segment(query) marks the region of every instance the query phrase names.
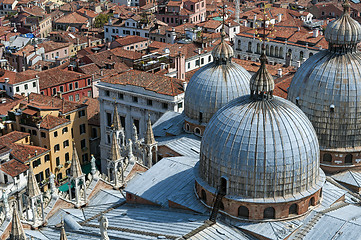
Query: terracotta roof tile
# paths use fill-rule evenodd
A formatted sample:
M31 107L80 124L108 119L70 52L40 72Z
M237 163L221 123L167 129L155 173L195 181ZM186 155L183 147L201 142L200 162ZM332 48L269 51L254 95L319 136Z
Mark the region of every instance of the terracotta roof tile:
M51 41L45 41L42 43L38 44L39 47L43 47L45 51L45 53L51 52L55 50L65 48L70 46L71 44L72 43L64 42L57 42L53 41L49 40Z
M139 36L128 35L124 37L121 37L115 40L115 42L116 42L122 46L126 46L127 45L136 43L141 42L148 41L148 38L144 38Z
M11 160L6 162L0 165L0 170L1 170L8 175L12 177L15 177L28 170L29 167L26 165L14 159Z
M30 159L36 158L37 156L47 152L50 152L50 150L45 148L40 147L31 145L19 144L7 144L7 145L11 150L11 156L12 156L19 161L23 163L25 163Z
M152 91L160 94L172 96L176 96L184 92L183 85L183 81L179 79L163 76L156 74L134 70L131 70L126 72L104 78L100 81L107 83L125 85L129 85L141 87L149 91Z
M56 117L51 115L47 115L41 120L40 125L41 128L49 130L66 123L70 123L70 120L64 118Z
M13 131L9 133L0 137L0 143L4 143L6 142L10 143L14 143L26 137L30 136L30 134L28 133L16 131Z
M82 16L76 12L73 12L60 18L55 21L57 23L68 23L70 24L81 23L85 24L88 23L88 19L87 18Z

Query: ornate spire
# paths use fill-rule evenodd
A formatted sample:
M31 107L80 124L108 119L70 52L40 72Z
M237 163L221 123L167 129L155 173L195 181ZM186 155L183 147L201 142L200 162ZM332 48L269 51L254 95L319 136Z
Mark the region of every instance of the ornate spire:
M227 5L224 4L224 1L223 4L220 8L220 13L219 13L222 18L221 40L221 43L215 47L212 51L212 55L214 59L214 62L218 64L225 64L229 63L234 55L234 52L232 47L226 43L224 41L226 35L224 29L225 22L226 12Z
M67 240L67 237L64 226L64 222L62 219L61 223L61 227L60 240Z
M350 12L351 5L349 1L347 0L345 0L343 4L342 4L344 12L345 15L346 13L349 14Z
M151 145L155 143L156 143L153 132L152 127L151 121L150 119L150 115L148 115L147 127L146 134L144 141L145 144L147 145Z
M73 154L72 161L70 169L70 176L73 178L77 178L82 176L83 174L80 163L78 156L77 151L75 147L75 143L73 141Z
M266 99L271 99L273 96L274 85L274 81L272 75L268 71L266 65L268 61L266 56L266 52L265 41L269 40L267 36L272 35L272 31L274 31L274 27L272 24L271 28L267 29L266 23L270 21L269 16L268 18L267 14L265 9L263 12L264 15L262 20L263 22L262 31L263 29L263 35L261 38L258 34L258 31L256 31L257 37L262 43L262 52L260 58L261 65L257 72L251 77L250 82L251 98L263 100Z
M121 153L119 145L117 141L116 134L114 131L112 134L112 143L110 153L109 159L113 161L116 161L120 159L121 157Z
M26 236L18 214L18 211L15 203L14 202L13 211L12 225L11 227L10 240L26 240Z
M36 179L34 175L33 170L31 163L29 165L28 176L27 189L27 193L30 198L41 195L41 191L40 190Z
M250 82L251 97L258 99L268 99L272 98L273 94L274 86L274 81L272 76L268 71L266 66L267 60L267 56L266 58L264 43L262 46L262 53L260 57L261 65L257 73L252 76Z
M122 127L120 119L117 108L117 105L115 101L114 106L113 115L113 119L112 124L113 130L118 131L119 131L123 128Z

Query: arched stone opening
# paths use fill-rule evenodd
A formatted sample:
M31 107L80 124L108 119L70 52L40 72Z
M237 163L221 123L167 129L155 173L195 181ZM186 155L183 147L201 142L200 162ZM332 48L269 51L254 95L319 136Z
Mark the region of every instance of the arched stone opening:
M186 124L185 128L186 126L186 131L190 131L190 126L187 122Z
M268 207L264 209L264 219L275 219L275 209L272 207Z
M220 182L220 186L219 190L221 194L222 193L224 195L228 194L227 193L227 179L223 177L221 177Z
M241 217L245 218L249 218L249 210L248 208L244 206L240 206L238 209L238 216Z
M324 153L326 154L323 154L323 162L332 162L332 155L328 153Z
M353 156L352 154L347 154L345 158L345 164L352 164Z
M298 205L295 203L293 204L289 207L289 214L292 215L297 215L298 213Z
M309 202L309 206L315 206L316 204L315 199L316 198L312 197Z
M207 197L206 193L204 189L202 189L201 192L201 199L206 205L207 203Z
M195 134L200 135L201 135L201 131L200 128L196 127L194 130Z

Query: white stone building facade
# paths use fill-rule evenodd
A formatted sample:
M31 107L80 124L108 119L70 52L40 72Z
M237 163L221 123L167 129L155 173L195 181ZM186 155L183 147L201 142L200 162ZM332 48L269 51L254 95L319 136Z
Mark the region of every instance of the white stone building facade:
M136 126L139 139L144 138L147 127L148 114L153 123L161 117L165 112L169 111L182 112L184 107L184 92L175 96L171 96L151 91L149 91L142 87L128 85L112 84L100 82L96 85L99 90L100 122L101 139L100 146L100 150L102 166L102 172L106 167L106 161L109 154L111 143L111 128L113 116L114 104L117 104L118 113L125 132L125 139L132 139L133 124Z

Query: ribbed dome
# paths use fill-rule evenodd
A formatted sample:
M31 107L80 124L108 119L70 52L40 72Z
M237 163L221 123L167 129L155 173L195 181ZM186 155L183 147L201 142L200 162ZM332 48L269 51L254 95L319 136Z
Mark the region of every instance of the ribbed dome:
M307 60L299 69L294 76L288 91L288 99L295 103L301 108L312 122L318 136L321 149L340 148L348 148L361 147L361 62L361 55L359 52L355 53L347 53L341 54L326 50L316 54Z
M220 60L227 61L233 57L234 57L234 52L232 47L226 43L225 42L221 42L220 44L215 47L214 48L212 51L212 55L215 61Z
M217 62L212 62L199 69L191 78L186 89L185 96L185 107L184 112L188 118L198 121L200 113L202 113L202 122L206 124L217 110L230 101L243 95L249 94L249 80L251 76L244 68L237 64L229 61L227 64L220 64Z
M348 1L343 4L344 8L344 12L342 16L338 19L331 22L327 25L325 32L325 39L332 45L355 45L361 41L361 27L359 23L355 20L351 18L349 13L350 5Z
M310 122L302 111L292 103L284 99L277 97L262 101L252 98L248 95L234 100L219 110L213 117L207 126L202 139L200 158L200 166L199 173L201 178L210 186L217 188L221 177L228 178L227 196L237 199L255 201L254 198L272 198L268 201L278 201L273 197L282 197L289 199L299 199L315 192L321 188L323 179L319 174L323 172L319 168L319 148L316 134Z

